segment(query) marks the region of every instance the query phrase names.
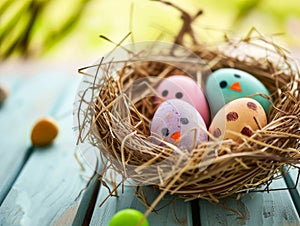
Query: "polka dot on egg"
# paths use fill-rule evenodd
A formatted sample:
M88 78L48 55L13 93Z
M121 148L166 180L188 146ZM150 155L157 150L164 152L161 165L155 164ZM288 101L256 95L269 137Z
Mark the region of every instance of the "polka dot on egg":
M221 132L220 128L216 128L213 132L213 136L217 138L221 136Z
M248 108L255 111L257 110L257 105L256 104L252 102L248 102L247 105Z
M242 134L249 137L253 135L253 134L252 130L247 127L244 127L241 132Z
M237 112L230 112L226 115L227 121L236 121L238 118L239 117Z

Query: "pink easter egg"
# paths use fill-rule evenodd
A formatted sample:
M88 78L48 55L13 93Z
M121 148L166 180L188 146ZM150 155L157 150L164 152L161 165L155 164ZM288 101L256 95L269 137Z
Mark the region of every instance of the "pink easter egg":
M187 102L196 108L204 120L206 125L209 125L210 113L207 101L204 94L202 90L192 78L186 76L180 75L175 75L167 78L162 81L158 86L156 90L161 97L166 100L173 99L179 99Z

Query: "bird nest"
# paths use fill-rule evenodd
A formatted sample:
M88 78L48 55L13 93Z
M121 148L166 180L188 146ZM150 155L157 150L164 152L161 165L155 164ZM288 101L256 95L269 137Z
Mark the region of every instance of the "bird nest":
M85 74L79 93L80 99L76 108L79 131L78 142L87 142L97 147L106 166L105 170L112 168L122 176L121 182L128 180L138 185L151 185L165 193L178 195L187 200L199 198L216 202L222 198L251 191L268 184L276 178L280 177L284 166L294 166L300 162L300 88L299 71L296 63L287 51L257 32L251 32L244 38L236 40L226 38L220 45L209 45L201 44L194 37L190 24L194 20L186 20L187 14L183 14L184 24L174 43L170 44L156 42L138 47L133 44L134 49L120 44L110 53L96 64L80 69L80 73ZM200 86L210 72L220 68L234 68L243 70L253 75L263 83L271 93L269 99L271 106L267 116L268 124L256 131L250 136L239 134L241 142L237 142L233 140L217 140L208 131L209 141L203 142L192 150L187 150L165 142L164 145L158 145L151 139L150 126L153 115L159 104L155 96L155 88L160 80L176 73L192 77ZM192 43L187 45L182 37L185 33L192 37Z

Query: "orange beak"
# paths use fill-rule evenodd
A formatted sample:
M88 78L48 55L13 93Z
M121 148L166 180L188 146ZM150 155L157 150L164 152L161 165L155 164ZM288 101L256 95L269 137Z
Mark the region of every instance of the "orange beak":
M176 131L178 132L174 132L170 137L176 141L179 139L181 134L180 131Z
M230 89L238 92L242 92L242 90L239 82L237 82L233 83L230 87Z

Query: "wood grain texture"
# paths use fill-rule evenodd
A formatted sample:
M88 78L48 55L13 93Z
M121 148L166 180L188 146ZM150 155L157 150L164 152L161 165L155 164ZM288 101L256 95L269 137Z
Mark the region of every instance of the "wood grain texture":
M28 103L32 110L37 109L42 105L48 106L52 106L49 111L52 116L57 119L60 131L59 135L53 145L47 148L35 148L27 162L0 208L0 225L31 225L72 225L77 218L78 225L81 225L84 218L86 209L82 207L88 207L89 201L86 197L84 206L80 205L80 201L85 197L91 196L86 194L76 201L76 199L81 189L85 188L88 180L80 176L83 174L89 178L93 172L89 170L82 172L74 157L74 149L75 141L73 131L72 111L75 94L78 84L78 80L73 77L67 76L59 78L54 82L45 77L41 80L35 77L31 82L36 84L37 87L31 87L39 90L36 94L36 99L29 98ZM28 135L23 144L19 143L15 145L21 153L30 144L26 143ZM49 90L49 96L45 97L43 93ZM27 126L21 131L26 134L26 129L31 128ZM58 96L52 97L54 92ZM13 128L18 131L18 126ZM30 115L28 109L26 114ZM52 103L53 97L56 100ZM23 113L27 109L22 109ZM77 211L81 209L80 213Z
M300 215L300 189L299 172L300 174L299 169L294 168L290 169L288 174L284 177L286 183L289 188L291 188L289 191L293 200L295 206L299 215Z
M41 76L24 77L9 75L5 76L1 76L1 82L9 87L10 93L6 101L0 110L0 135L1 133L0 143L0 205L18 174L27 156L28 149L30 146L30 137L31 127L38 118L48 113L52 104L55 100L57 96L57 92L62 89L66 78L58 75L56 76L48 74Z
M295 168L291 168L289 171L289 176L293 183L290 185L294 185L290 187L292 187L296 186L296 188L300 193L300 180L297 184L298 173L299 175L299 169ZM300 167L300 165L297 166Z
M146 208L142 201L136 197L135 192L135 187L127 186L124 187L124 193L122 193L122 188L118 189L118 197L110 197L100 208L99 205L106 198L109 193L107 189L102 185L98 196L97 205L95 208L91 223L91 225L100 225L107 226L110 220L115 213L120 210L127 208L133 208L138 210L144 213L146 210ZM160 225L167 226L191 226L194 224L192 223L191 206L189 202L185 202L181 199L167 195L162 200L155 209L159 211L153 212L147 218L149 222L150 226ZM149 203L151 203L159 194L159 192L148 187L144 187L145 193Z
M261 193L251 193L243 196L241 200L237 201L232 199L225 199L220 202L228 208L230 208L235 211L227 210L222 207L203 200L199 201L200 205L200 211L201 225L204 226L235 226L245 225L249 226L256 225L272 226L293 225L300 225L300 221L294 205L289 193L286 189L281 191L276 191L268 193L267 192ZM285 183L282 178L279 180L273 181L272 186L274 188L282 188L286 187Z

